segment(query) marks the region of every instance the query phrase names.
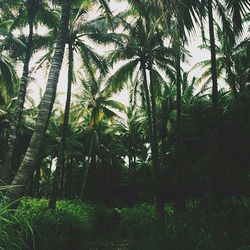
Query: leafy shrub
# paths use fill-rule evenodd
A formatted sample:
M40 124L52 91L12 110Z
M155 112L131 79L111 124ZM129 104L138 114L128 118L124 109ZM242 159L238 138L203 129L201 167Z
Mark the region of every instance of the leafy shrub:
M53 210L47 209L47 205L48 201L43 199L39 200L31 199L22 200L20 208L17 212L19 214L23 214L31 219L34 232L35 244L35 249L42 250L51 250L58 249L62 250L71 249L82 249L83 242L88 239L93 235L95 223L94 214L94 207L84 203L68 201L58 201L57 209ZM32 247L31 240L29 240L30 244L30 250Z
M244 199L233 199L225 202L223 206L217 210L210 210L206 208L199 208L199 201L190 202L186 210L180 214L173 213L172 209L168 207L164 210L167 212L165 218L158 219L155 213L153 206L146 204L140 205L133 208L125 208L121 210L121 222L119 228L119 234L121 238L127 238L129 241L130 249L152 249L159 250L163 249L180 250L188 250L192 249L203 250L223 250L250 249L250 221L246 218L250 218L250 200Z

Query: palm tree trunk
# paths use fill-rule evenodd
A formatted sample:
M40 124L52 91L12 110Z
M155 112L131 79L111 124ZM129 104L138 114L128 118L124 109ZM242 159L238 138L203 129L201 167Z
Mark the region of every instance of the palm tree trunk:
M184 173L184 168L182 158L182 135L181 131L182 119L182 88L181 61L181 57L180 42L179 37L177 42L176 40L176 43L178 47L176 47L176 56L175 60L176 66L176 73L177 75L176 80L177 94L176 101L177 119L176 124L177 122L177 129L176 148L176 152L177 152L176 156L176 161L178 174L177 193L176 202L176 206L178 211L182 211L185 207L185 198L183 194L184 190L184 181L183 177L185 176Z
M68 33L68 27L71 5L71 0L64 0L62 4L62 10L59 33L56 45L55 53L53 59L51 67L49 74L48 81L44 95L40 105L40 108L35 127L29 146L21 165L12 183L14 187L11 189L9 189L6 195L9 202L15 201L23 196L25 188L30 177L35 170L35 163L40 151L41 147L47 128L49 120L53 106L55 98L58 80L61 67L63 59L65 44Z
M92 132L90 140L90 143L88 155L88 159L87 163L85 167L85 170L82 182L80 196L79 195L79 200L83 200L84 195L86 186L87 179L90 167L91 162L93 159L91 157L94 143L94 137L95 139L94 134L96 132ZM91 158L91 161L90 159Z
M59 191L59 187L60 177L65 166L65 143L68 130L69 115L70 111L71 96L71 92L73 76L73 47L71 43L69 43L68 48L69 55L68 70L68 82L67 95L64 114L64 119L63 123L61 139L59 149L56 168L55 173L52 191L51 196L49 200L49 208L55 209L56 207L56 203Z
M6 154L5 157L2 171L1 172L1 182L5 184L9 184L13 178L16 171L17 171L17 167L12 166L13 162L12 163L15 152L17 135L18 128L19 129L21 117L24 105L29 74L29 65L32 51L33 35L33 19L32 17L29 21L29 34L27 43L26 47L26 51L25 58L23 66L23 70L18 93L17 103L11 124L10 134L9 134Z
M217 76L216 57L216 50L214 30L213 11L213 5L212 0L208 0L208 15L209 25L210 43L211 61L211 65L212 83L212 97L213 109L216 110L218 106L218 87Z
M181 75L181 67L180 56L181 58L180 51L180 46L178 46L178 49L176 57L176 86L177 96L176 101L177 119L177 139L179 143L181 140L181 127L182 109L182 95L181 80L182 82Z
M160 197L160 183L158 183L159 177L159 170L158 149L157 137L156 126L156 110L155 95L153 85L152 65L153 64L149 65L150 77L150 94L149 91L147 81L146 70L145 65L142 65L143 77L143 83L144 87L146 104L148 120L149 134L150 143L152 158L152 166L154 174L153 175L154 191L154 195L156 199L157 210L160 215L162 214L162 205Z
M228 77L228 81L233 94L235 100L237 101L238 99L238 94L236 86L236 80L235 75L232 70L231 66L231 62L229 58L227 58L226 66Z
M152 137L151 144L152 158L152 162L154 174L154 186L155 190L156 208L157 212L159 216L163 216L164 212L164 204L162 195L161 180L161 172L158 151L158 140L157 131L156 104L156 100L153 75L152 61L152 57L149 61L149 66L150 84L149 82L151 98L152 112Z
M66 181L66 185L65 196L67 199L71 199L72 197L71 193L72 187L72 166L73 168L72 160L73 162L72 157L68 157L66 167L67 165Z

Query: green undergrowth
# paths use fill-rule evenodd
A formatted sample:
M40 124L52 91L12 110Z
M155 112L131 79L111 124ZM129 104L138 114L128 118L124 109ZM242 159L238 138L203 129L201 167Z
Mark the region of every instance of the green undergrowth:
M79 250L84 249L85 242L112 242L113 246L115 242L127 242L127 249L144 250L144 249L195 250L246 250L250 249L250 199L233 199L226 201L217 209L213 209L201 208L200 202L188 202L184 212L177 214L171 204L165 207L165 218L158 218L153 206L149 204L141 204L132 208L110 209L103 206L74 201L58 201L56 210L51 210L47 209L48 200L42 199L23 199L18 209L15 213L5 206L1 206L0 211L0 245L1 249L12 250L19 249L30 250L34 249L43 250Z

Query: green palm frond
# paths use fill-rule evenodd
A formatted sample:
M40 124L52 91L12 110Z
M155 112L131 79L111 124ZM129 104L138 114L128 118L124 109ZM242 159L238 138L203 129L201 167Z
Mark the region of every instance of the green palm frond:
M248 13L250 9L250 5L249 1L241 0L226 0L226 6L233 18L233 22L234 28L236 32L241 32L243 27L242 25L243 21L243 17Z
M86 67L91 63L92 63L97 67L95 68L99 69L102 74L104 74L108 72L108 67L104 59L89 46L81 41L77 41L77 46L80 50L82 57L83 60L85 64L84 66Z
M60 14L58 11L52 9L51 10L47 4L43 3L44 4L40 4L36 19L41 23L50 29L58 30L59 26Z
M134 73L138 65L138 60L136 59L128 62L123 65L108 79L107 84L106 91L111 91L112 93L116 93L124 88L124 84L130 79L131 80Z
M113 109L116 109L122 112L125 112L125 114L127 110L125 105L118 101L109 99L110 100L105 100L103 103L104 105Z
M131 59L135 56L130 49L130 53L128 47L126 47L121 44L120 45L120 46L114 50L110 52L109 53L106 58L107 62L112 66L116 63L123 60Z
M18 79L14 68L12 63L11 62L9 58L1 56L3 57L0 57L0 86L1 92L0 94L3 100L5 100L5 104L12 97L13 97L16 91L18 85Z

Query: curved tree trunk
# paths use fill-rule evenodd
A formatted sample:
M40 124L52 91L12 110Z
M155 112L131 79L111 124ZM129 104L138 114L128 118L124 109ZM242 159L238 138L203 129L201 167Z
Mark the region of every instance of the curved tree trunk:
M17 103L14 114L12 119L10 133L8 139L7 149L2 170L0 176L1 182L5 184L9 184L13 178L17 170L17 166L12 166L12 163L15 153L17 134L20 124L21 117L24 105L29 74L29 65L32 51L33 35L33 25L34 15L31 16L29 22L29 34L27 43L26 47L26 51L25 58L23 66L23 70L18 93ZM31 15L31 13L28 14Z
M29 146L21 165L12 183L13 187L7 191L7 198L9 202L15 201L23 196L26 186L31 175L32 175L36 168L35 164L36 160L39 155L41 147L47 128L49 120L53 106L55 98L58 80L64 53L65 44L68 33L68 25L70 13L71 4L71 0L64 0L62 4L62 13L61 17L59 34L57 40L55 52L49 74L48 81L44 95L40 105L40 108L35 127ZM15 204L17 205L17 201Z
M68 48L68 77L68 81L67 94L65 108L64 113L64 117L62 131L61 138L57 160L57 164L54 178L52 191L51 196L49 202L49 208L55 209L56 207L56 203L59 191L59 187L60 177L65 166L65 146L66 138L68 130L68 126L70 109L71 98L71 94L73 75L73 47L71 43L69 43Z
M212 0L208 0L208 17L209 25L210 43L211 61L211 65L212 83L212 97L213 109L216 110L218 106L218 87L217 76L216 57L216 50L214 30L213 11L213 5Z

